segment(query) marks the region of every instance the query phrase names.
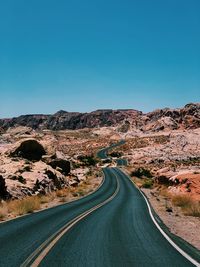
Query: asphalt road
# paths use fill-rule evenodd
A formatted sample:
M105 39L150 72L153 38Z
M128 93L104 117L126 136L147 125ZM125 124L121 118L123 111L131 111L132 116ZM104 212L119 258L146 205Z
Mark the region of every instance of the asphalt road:
M117 162L117 166L127 166L127 164L128 164L126 159L117 159L116 162Z
M95 211L89 216L82 220L65 235L57 243L40 265L41 267L52 266L67 266L88 267L92 266L99 267L121 267L142 266L140 267L150 266L171 267L176 266L184 267L195 266L187 260L176 250L168 242L161 234L156 227L149 215L148 209L143 197L139 192L132 184L126 175L116 168L110 168L105 170L108 179L114 182L117 178L119 182L120 188L119 192L113 200L104 206Z
M98 157L102 159L106 159L107 157L107 152L111 149L119 146L125 144L125 142L126 141L122 140L117 143L113 144L110 146L106 148L100 150L97 154Z
M80 214L94 206L102 202L111 196L116 189L116 179L105 179L103 185L94 193L82 199L50 209L39 212L0 224L0 267L16 267L21 265L41 244L62 227L68 222Z
M4 223L0 224L0 266L6 267L31 266L55 267L60 266L79 267L121 267L144 266L178 267L195 266L179 253L163 236L153 222L146 203L142 195L125 174L119 168L104 168L105 180L101 187L94 193L82 199L37 213ZM106 149L102 155L106 157ZM84 218L80 217L84 213ZM48 250L53 243L52 248Z

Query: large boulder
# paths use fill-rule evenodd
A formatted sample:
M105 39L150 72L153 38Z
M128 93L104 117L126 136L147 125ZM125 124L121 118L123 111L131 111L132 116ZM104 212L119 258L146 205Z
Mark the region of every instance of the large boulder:
M13 156L17 156L22 157L29 160L35 160L37 161L41 159L43 155L47 154L46 153L44 148L38 141L33 139L28 139L30 140L23 141L17 149L12 153L10 154Z
M62 174L66 175L69 174L71 168L70 167L70 162L66 160L62 159L55 159L50 162L49 163L50 166L55 169L59 169L60 170Z

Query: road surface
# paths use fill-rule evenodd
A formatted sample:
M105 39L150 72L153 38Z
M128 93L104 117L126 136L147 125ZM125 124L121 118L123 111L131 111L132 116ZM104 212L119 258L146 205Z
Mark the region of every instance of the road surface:
M82 199L66 204L7 222L0 224L0 267L35 266L52 267L56 266L83 267L113 267L152 266L171 267L176 266L184 267L198 265L197 260L193 263L177 251L160 232L151 218L147 204L143 196L124 173L118 168L106 168L103 170L105 179L101 187L94 193ZM106 156L107 149L100 152L100 156ZM190 254L190 248L187 247L187 253Z
M19 266L46 240L56 232L68 222L80 214L94 206L102 202L111 196L116 188L116 181L111 179L106 178L102 186L94 193L82 199L46 210L39 212L0 224L0 267L15 267Z
M140 192L133 186L128 177L117 168L105 168L106 179L112 180L114 185L116 179L119 183L119 191L115 198L109 203L93 212L91 215L82 220L65 235L61 238L43 261L40 266L44 267L49 266L79 266L112 267L139 266L143 267L148 266L158 266L165 267L176 266L185 267L194 266L173 247L161 234L151 219L146 203Z

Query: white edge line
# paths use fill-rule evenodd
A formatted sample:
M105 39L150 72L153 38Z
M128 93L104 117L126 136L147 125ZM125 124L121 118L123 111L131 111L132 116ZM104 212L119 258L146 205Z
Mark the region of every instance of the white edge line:
M152 220L158 229L168 242L183 256L189 261L193 264L198 267L200 267L200 263L198 262L189 255L184 251L177 245L175 243L162 229L156 221L152 213L152 211L148 201L146 197L136 184L132 181L130 177L125 173L124 173L128 178L131 181L141 194L145 200L145 201L147 205L150 216ZM121 169L120 171L122 172Z
M70 230L73 226L86 217L94 211L98 209L103 206L109 202L113 199L114 199L117 194L118 194L120 186L119 187L119 182L117 177L114 173L115 178L116 176L117 183L117 187L115 191L109 198L81 214L76 217L69 222L54 234L53 235L53 236L57 235L49 244L45 249L41 251L41 249L48 243L47 241L52 238L52 236L47 240L35 251L29 256L21 266L25 267L26 266L37 267L45 257L47 254L53 247L64 234ZM35 260L31 265L29 265L31 261L37 254L40 250L41 252ZM105 173L104 176L105 178ZM60 232L59 234L57 233ZM67 225L67 229L66 227ZM63 227L63 231L62 229Z

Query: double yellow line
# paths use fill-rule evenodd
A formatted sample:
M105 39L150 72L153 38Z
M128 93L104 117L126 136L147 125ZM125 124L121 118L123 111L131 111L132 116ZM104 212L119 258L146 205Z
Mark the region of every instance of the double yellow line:
M118 193L120 188L120 185L117 177L114 173L117 183L117 187L114 193L107 199L97 205L86 211L81 214L73 219L61 228L44 242L32 253L20 267L26 267L30 266L33 267L37 267L46 256L56 243L61 239L63 235L69 231L73 226L96 210L105 205L114 199Z

